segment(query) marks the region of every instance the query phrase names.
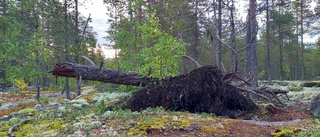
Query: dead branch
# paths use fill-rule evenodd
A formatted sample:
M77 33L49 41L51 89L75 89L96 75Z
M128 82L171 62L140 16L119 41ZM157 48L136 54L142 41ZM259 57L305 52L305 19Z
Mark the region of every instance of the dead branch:
M184 57L195 63L195 66L196 64L198 68L201 67L203 67L197 62L199 61L197 61L191 57L187 55L181 55L181 57Z
M19 126L25 123L31 121L28 119L24 119L26 120L23 120L11 127L8 132L8 136L11 137L15 137L14 132L15 129Z
M89 62L90 62L92 66L96 67L95 63L87 57L85 56L80 56L83 58Z

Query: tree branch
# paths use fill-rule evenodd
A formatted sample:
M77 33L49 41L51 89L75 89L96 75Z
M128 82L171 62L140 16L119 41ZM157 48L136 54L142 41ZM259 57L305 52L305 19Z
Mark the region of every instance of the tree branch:
M196 64L198 68L201 67L203 67L197 62L199 61L197 61L191 57L187 55L182 55L180 56L186 58L195 63L195 66Z

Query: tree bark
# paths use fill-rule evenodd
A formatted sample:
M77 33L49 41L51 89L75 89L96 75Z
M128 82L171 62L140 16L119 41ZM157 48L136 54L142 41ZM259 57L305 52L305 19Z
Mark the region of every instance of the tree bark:
M303 29L303 19L304 21L303 12L303 2L305 1L301 0L300 7L301 5L300 9L301 7L300 11L301 9L300 13L301 12L300 14L301 18L301 28L300 26L301 32L300 31L301 35L301 65L300 63L301 71L301 80L304 80L305 79L304 68L305 70L304 65L304 51L303 36L303 32L304 34Z
M2 87L5 91L6 87L6 76L4 59L3 58L1 65L1 75L3 79L3 82ZM2 8L3 17L6 17L6 0L3 0L3 10ZM6 25L4 22L4 27L2 28L3 38L4 36L3 42L7 41L6 40Z
M221 37L222 21L221 16L222 12L220 11L222 10L221 7L222 5L221 0L218 0L218 21L217 25L218 31L218 39L221 39L219 40L218 41L218 45L216 47L216 64L220 70L221 67L221 44L222 46Z
M87 66L74 63L66 62L62 63L56 64L53 70L49 72L53 75L58 76L69 77L78 78L81 76L82 80L91 80L98 81L106 83L111 83L127 85L140 86L140 85L144 86L148 84L149 82L156 81L156 79L151 79L146 77L142 77L135 73L131 72L124 72L116 70L112 70L105 68L101 68L99 71L99 68L94 66Z
M4 63L2 63L1 70L1 75L3 79L2 89L5 90L6 88L6 74L5 70Z
M64 0L65 16L65 36L66 34L65 39L65 60L68 61L69 52L68 48L68 44L67 46L68 42L68 22L67 18L68 20L67 9L68 9L67 4L67 0ZM62 92L62 95L65 90L66 92L66 98L69 99L70 99L69 83L69 80L67 76L65 84L64 89Z
M272 83L272 79L271 75L272 77L271 71L270 52L270 48L269 33L269 5L268 0L266 2L266 9L267 7L266 12L266 39L267 55L267 74L268 84L271 85Z
M250 0L250 4L248 16L247 34L246 43L251 45L246 48L246 68L247 78L250 79L253 77L254 78L251 84L253 85L251 86L257 86L257 52L256 54L257 46L257 42L256 38L257 32L256 11L256 0ZM254 40L251 42L252 38Z
M230 70L234 72L238 70L236 70L237 59L235 49L236 48L235 45L235 39L236 41L235 32L234 16L234 2L235 1L231 0L231 6L230 8L228 4L228 6L230 11L230 18L231 34L231 43L232 43L231 45L233 49L234 50L230 50L231 52L231 65Z

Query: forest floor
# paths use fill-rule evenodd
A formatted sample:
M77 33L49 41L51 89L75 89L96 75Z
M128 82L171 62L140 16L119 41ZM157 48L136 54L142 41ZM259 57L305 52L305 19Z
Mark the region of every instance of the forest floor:
M286 86L276 83L271 87L288 90L292 90L288 94L290 100L287 100L286 96L279 97L285 105L274 104L261 100L254 101L258 104L260 109L254 113L248 114L236 119L232 119L205 113L200 114L184 112L171 111L167 111L160 107L156 108L149 108L140 112L132 112L128 110L114 109L111 111L104 108L123 97L129 95L129 93L116 91L110 91L100 92L91 86L81 87L82 95L77 97L72 91L72 101L66 100L61 94L61 89L51 89L49 88L41 90L41 99L40 104L35 101L36 91L32 90L24 91L13 91L0 93L0 136L7 136L9 129L20 121L27 120L27 122L20 125L14 131L14 136L69 136L73 137L86 136L187 136L244 136L248 137L263 136L320 136L320 120L311 116L309 107L311 99L315 96L320 93L320 87L300 87L301 82L297 81L290 81Z

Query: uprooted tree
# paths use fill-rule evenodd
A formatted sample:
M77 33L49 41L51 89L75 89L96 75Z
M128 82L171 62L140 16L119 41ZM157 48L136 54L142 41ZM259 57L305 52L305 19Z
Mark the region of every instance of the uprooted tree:
M231 84L233 79L237 77L235 74L229 74L223 75L219 69L215 66L206 66L200 67L188 73L173 77L167 77L161 80L144 76L139 76L138 74L131 72L126 72L93 66L87 66L68 62L64 62L55 65L54 69L49 72L53 75L58 76L80 78L83 80L91 80L110 83L139 86L143 86L145 87L135 92L131 95L117 102L116 104L121 104L125 102L125 106L122 108L127 108L136 111L150 107L154 107L161 106L166 109L173 110L185 110L189 112L199 112L214 113L217 115L221 115L235 117L245 113L252 112L258 108L249 97L244 96L243 92L255 94L268 100L274 98L278 99L275 95L279 93L286 93L285 91L271 90L267 88L251 89L246 88L239 85L235 85ZM244 80L242 85L247 84Z

